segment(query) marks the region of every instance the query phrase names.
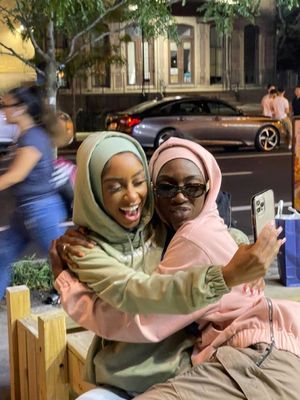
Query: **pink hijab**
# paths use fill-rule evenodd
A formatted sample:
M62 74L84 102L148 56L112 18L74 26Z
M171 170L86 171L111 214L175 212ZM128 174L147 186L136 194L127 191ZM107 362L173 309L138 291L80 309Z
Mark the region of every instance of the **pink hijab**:
M216 201L221 185L221 171L214 156L200 145L194 142L185 139L177 138L170 138L155 151L149 163L150 174L154 186L160 170L167 162L176 158L185 158L195 163L202 172L209 183L209 189L206 195L204 204L202 209L198 216L192 220L185 222L178 230L168 246L169 249L173 248L173 252L167 252L163 259L159 269L160 273L168 273L184 268L193 265L224 265L228 263L236 251L238 247L228 231L228 229L223 220L219 215L217 208ZM187 257L182 250L183 242L186 249L190 246L190 251L194 254ZM160 217L162 217L161 213L157 210Z
M222 180L221 172L216 160L210 152L209 152L200 145L194 142L185 139L177 138L170 138L157 149L152 156L149 163L150 174L153 184L155 185L159 173L161 169L167 162L177 158L182 158L192 161L199 169L205 178L207 183L209 184L209 190L206 195L205 203L199 217L203 218L205 216L211 215L212 217L220 219L217 209L216 201L221 185L221 178Z

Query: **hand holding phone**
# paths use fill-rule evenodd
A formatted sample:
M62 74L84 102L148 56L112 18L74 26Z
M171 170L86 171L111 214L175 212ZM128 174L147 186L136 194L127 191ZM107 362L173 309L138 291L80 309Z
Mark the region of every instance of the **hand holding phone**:
M254 238L255 242L259 234L265 225L275 219L275 208L274 195L273 190L269 189L262 192L258 193L252 197L251 202L252 222L253 228Z

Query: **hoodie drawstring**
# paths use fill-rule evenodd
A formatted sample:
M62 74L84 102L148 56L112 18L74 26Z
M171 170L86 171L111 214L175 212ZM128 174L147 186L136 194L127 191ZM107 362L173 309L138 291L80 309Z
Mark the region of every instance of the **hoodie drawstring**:
M142 231L140 231L140 240L142 247L142 260L144 266L145 264L145 247L144 236Z
M132 241L129 234L127 234L128 241L130 246L130 251L131 257L130 268L133 268L134 254L134 250Z

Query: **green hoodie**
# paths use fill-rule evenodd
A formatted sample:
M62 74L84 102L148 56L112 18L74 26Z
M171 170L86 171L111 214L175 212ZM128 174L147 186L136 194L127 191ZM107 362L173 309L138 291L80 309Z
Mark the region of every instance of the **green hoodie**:
M90 286L102 300L122 311L134 313L160 313L177 314L189 313L217 300L224 294L228 292L219 267L195 268L172 275L152 274L160 262L166 235L164 229L160 226L155 229L149 224L153 210L153 200L145 155L139 144L127 135L112 132L90 135L79 148L77 156L77 169L73 219L76 224L89 228L92 232L90 236L97 244L93 249L84 249L85 256L81 258L72 257L74 262L70 267L80 280ZM182 330L159 343L143 344L133 344L110 341L96 337L93 342L89 351L87 363L87 379L94 383L111 385L133 392L143 392L153 384L164 381L190 366L190 354L194 341ZM149 192L140 223L134 231L129 231L121 227L106 213L102 204L101 175L106 162L114 155L125 151L131 151L139 157L145 169Z

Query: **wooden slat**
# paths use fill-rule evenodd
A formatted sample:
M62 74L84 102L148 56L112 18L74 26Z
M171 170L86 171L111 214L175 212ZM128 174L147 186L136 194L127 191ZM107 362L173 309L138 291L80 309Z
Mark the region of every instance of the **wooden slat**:
M67 372L66 335L65 318L63 312L50 312L45 315L40 315L38 318L38 327L39 337L38 341L39 345L39 358L38 362L39 366L39 376L40 380L39 385L39 396L40 400L68 400L69 396L69 392L67 380Z
M95 388L95 386L89 383L84 380L84 362L81 361L72 351L68 351L68 379L71 389L78 395L79 395L93 388Z
M21 400L20 385L19 362L19 352L17 328L17 320L26 317L30 315L30 294L29 289L23 285L22 286L8 287L6 291L7 307L8 330L9 350L10 373L11 387L11 400Z
M95 386L89 383L84 380L84 367L87 355L87 353L94 335L91 331L84 331L80 332L67 334L68 361L68 379L70 386L74 392L79 395L95 387Z
M30 400L29 394L28 379L28 375L27 352L26 329L26 328L22 323L19 319L17 322L18 339L19 355L19 364L20 386L20 400Z
M83 363L85 362L89 348L94 336L96 336L90 331L81 331L83 332L79 332L68 334L67 337L67 344L68 350L69 350Z
M38 343L38 337L32 331L28 329L26 333L27 349L27 362L29 367L28 372L29 400L39 400L38 385L39 387L38 363L39 350Z

